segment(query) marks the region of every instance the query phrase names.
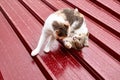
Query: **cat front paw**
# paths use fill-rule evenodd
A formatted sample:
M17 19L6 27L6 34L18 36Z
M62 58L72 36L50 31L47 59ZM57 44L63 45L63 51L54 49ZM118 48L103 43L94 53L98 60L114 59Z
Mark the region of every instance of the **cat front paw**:
M35 51L34 49L31 53L31 56L36 56L39 52L39 51L35 49Z
M45 48L44 51L45 52L47 53L51 50L49 48Z
M70 43L67 43L66 42L65 47L69 49L73 47L72 46Z

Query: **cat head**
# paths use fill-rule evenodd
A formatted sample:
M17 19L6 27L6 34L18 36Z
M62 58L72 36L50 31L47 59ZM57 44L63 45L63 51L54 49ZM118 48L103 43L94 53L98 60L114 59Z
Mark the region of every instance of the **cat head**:
M72 48L80 50L81 49L84 47L88 47L88 42L87 44L88 40L89 39L87 39L89 34L75 34L69 37L67 37L63 40L65 47L69 49Z
M80 34L78 35L76 34L72 37L73 39L72 43L73 47L73 48L78 49L83 49L81 48L86 47L85 43L86 45L86 39L87 35L85 34Z
M60 40L65 38L66 36L67 38L68 32L69 26L70 26L68 22L67 21L63 23L61 23L56 21L55 20L52 24L54 32L55 32L54 35L55 33L55 37L56 39L60 39Z

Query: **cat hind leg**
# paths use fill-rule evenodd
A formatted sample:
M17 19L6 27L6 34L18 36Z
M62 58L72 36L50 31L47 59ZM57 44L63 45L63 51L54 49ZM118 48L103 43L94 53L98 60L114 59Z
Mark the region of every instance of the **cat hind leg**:
M51 43L52 45L55 39L52 35L49 37L49 40L46 45L44 49L44 53L45 51L46 53L50 51Z
M42 32L42 33L39 40L37 47L31 52L31 56L36 56L40 51L43 44L47 39L47 38L49 35L43 31Z

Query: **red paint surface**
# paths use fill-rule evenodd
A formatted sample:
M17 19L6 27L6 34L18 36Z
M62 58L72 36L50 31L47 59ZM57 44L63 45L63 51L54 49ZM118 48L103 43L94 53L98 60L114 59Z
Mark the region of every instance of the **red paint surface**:
M1 44L0 49L0 70L2 75L4 79L5 80L40 80L38 79L42 80L46 80L45 78L35 63L33 63L33 59L31 58L29 54L26 50L24 46L22 44L19 39L14 32L4 17L0 11L0 26L1 24L0 33L0 46Z
M119 11L120 6L118 2L117 1L117 0L116 1L112 0L107 1L109 0L98 0L96 1L102 4L112 10L120 15L120 9Z
M4 80L2 75L0 70L0 80Z
M0 45L1 49L0 50L1 55L3 52L6 53L1 56L0 60L0 66L1 76L6 80L12 79L13 80L19 80L23 79L28 80L26 79L37 80L44 80L45 78L49 80L92 80L96 79L117 80L120 78L119 74L120 74L120 40L120 32L119 28L120 22L118 17L120 13L119 12L119 2L110 0L109 2L101 0L96 1L90 0L63 0L65 1L57 0L6 0L2 0L3 1L0 1L2 10L1 8L0 21L0 25L3 25L0 29L1 44L6 44L3 46ZM79 11L84 14L87 22L87 27L89 28L90 36L89 44L89 48L85 48L81 51L69 50L66 49L57 41L53 44L51 52L47 54L45 54L42 50L39 55L35 57L30 57L30 52L36 47L44 22L49 15L53 12L59 9L64 8L69 8L67 7L71 8L78 7ZM14 73L16 74L9 74L9 72ZM7 63L8 61L12 62L8 64ZM7 31L10 34L6 34ZM11 51L14 54L10 54ZM5 62L3 63L1 65L1 62ZM21 66L20 68L19 70L19 66ZM32 64L35 63L36 61L36 64ZM99 4L96 3L99 2ZM9 37L9 42L8 40ZM33 73L34 75L31 74Z

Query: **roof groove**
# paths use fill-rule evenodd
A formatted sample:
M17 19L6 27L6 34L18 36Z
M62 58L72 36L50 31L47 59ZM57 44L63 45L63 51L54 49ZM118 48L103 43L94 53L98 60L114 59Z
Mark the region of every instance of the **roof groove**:
M90 34L90 39L94 41L95 43L106 51L107 51L109 55L110 55L120 62L120 54L119 54L110 48L108 46L98 39L93 36L95 35Z
M45 0L40 0L44 3L54 11L57 11L58 9L50 4L50 3Z
M40 18L29 6L22 0L17 0L30 12L41 24L45 24L44 23L43 19Z
M105 5L102 3L101 2L103 1L95 0L89 0L94 3L98 6L104 9L110 13L117 18L120 19L120 13L119 13L116 11L115 11L109 7ZM111 4L111 6L112 6L112 5ZM114 5L113 4L113 6L114 6Z

